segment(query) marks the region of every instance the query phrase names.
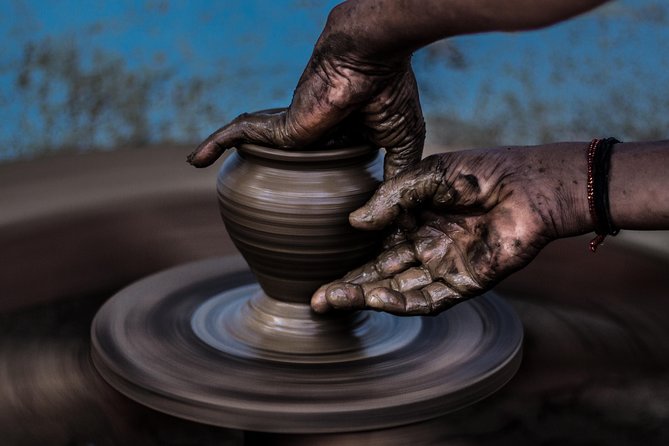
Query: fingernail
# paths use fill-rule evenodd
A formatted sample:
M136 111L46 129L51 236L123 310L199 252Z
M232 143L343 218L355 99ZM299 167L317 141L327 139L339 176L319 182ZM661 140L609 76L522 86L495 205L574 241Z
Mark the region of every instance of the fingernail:
M326 299L331 306L338 309L355 309L364 308L365 302L362 290L359 286L351 283L337 283L326 288Z
M311 306L314 312L321 314L326 313L330 308L325 296L325 292L326 286L322 286L314 293L311 299Z
M327 289L327 301L332 305L337 308L346 308L350 307L350 303L347 292L345 290L342 286L333 286Z

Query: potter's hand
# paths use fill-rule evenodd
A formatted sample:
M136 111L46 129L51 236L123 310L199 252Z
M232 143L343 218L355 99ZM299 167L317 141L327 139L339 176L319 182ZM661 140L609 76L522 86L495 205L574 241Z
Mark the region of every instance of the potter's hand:
M532 0L483 0L474 2L458 0L407 0L400 2L389 2L382 0L349 0L333 8L308 64L298 84L289 108L282 112L273 114L263 113L241 115L209 136L188 158L195 167L209 166L226 150L240 143L248 142L287 148L300 148L329 137L331 132L349 116L357 124L370 142L387 150L385 177L391 178L420 160L425 131L415 80L410 65L411 53L424 46L442 38L481 32L530 30L555 23L602 4L606 0L546 0L539 2Z
M395 178L383 183L369 202L350 216L351 224L360 229L380 229L396 221L405 227L405 236L387 246L377 259L347 274L343 279L321 287L312 297L312 307L317 313L331 309L375 309L400 315L435 314L489 289L504 277L526 265L551 239L588 231L587 207L570 188L584 188L585 170L583 146L579 146L577 151L564 149L548 151L525 148L494 149L487 151L448 153L432 156Z
M280 112L243 114L213 133L189 156L188 161L196 167L210 166L225 150L241 143L255 143L284 148L303 148L317 141L327 139L345 119L355 124L356 129L372 144L386 149L385 177L390 178L420 160L425 136L425 128L415 81L408 56L376 58L368 55L360 47L364 42L338 31L337 20L331 18L316 46L313 55L299 81L289 108Z

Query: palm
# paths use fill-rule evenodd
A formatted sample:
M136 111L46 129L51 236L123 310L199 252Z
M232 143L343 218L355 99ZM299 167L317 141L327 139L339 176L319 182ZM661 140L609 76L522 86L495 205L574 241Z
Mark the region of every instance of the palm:
M349 273L342 280L324 287L329 294L328 299L334 308L358 309L367 308L384 311L399 315L436 314L468 298L478 295L492 287L505 277L529 263L545 243L544 238L539 234L519 234L511 220L513 216L508 214L509 220L500 217L498 212L493 211L484 215L468 216L437 215L432 214L415 230L406 235L407 240L397 244L380 255L377 259Z
M401 315L436 314L464 300L488 290L505 277L529 263L550 239L550 227L542 213L537 211L537 195L531 195L520 179L504 174L498 169L493 173L485 169L496 160L490 156L483 163L475 156L465 155L461 157L444 155L440 158L426 159L418 167L395 180L385 183L365 207L353 214L352 219L359 226L375 229L388 222L402 220L406 227L407 215L418 220L373 261L351 272L340 280L323 286L315 294L311 304L316 311L324 311L331 307L342 309L374 309ZM466 166L474 165L478 171L475 177Z

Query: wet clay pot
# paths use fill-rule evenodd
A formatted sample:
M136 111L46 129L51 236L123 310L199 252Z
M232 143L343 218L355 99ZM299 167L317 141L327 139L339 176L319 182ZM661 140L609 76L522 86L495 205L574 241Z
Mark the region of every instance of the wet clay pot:
M349 224L348 214L365 203L374 192L382 178L383 159L379 151L368 146L359 146L337 149L290 151L248 144L241 146L227 158L219 173L217 187L220 210L229 234L255 274L259 283L267 295L281 301L308 303L312 294L319 286L343 275L371 258L378 247L378 234L356 230Z

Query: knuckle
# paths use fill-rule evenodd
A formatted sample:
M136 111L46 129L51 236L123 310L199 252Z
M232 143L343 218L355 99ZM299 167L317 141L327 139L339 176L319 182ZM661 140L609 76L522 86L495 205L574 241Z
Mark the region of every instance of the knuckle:
M426 298L430 302L431 314L437 314L463 300L463 297L445 284L440 282L434 282L422 289L422 291Z
M404 306L404 310L405 314L410 315L426 315L432 313L432 308L429 301L423 293L419 290L415 290L411 291L408 291L404 293L405 302Z

